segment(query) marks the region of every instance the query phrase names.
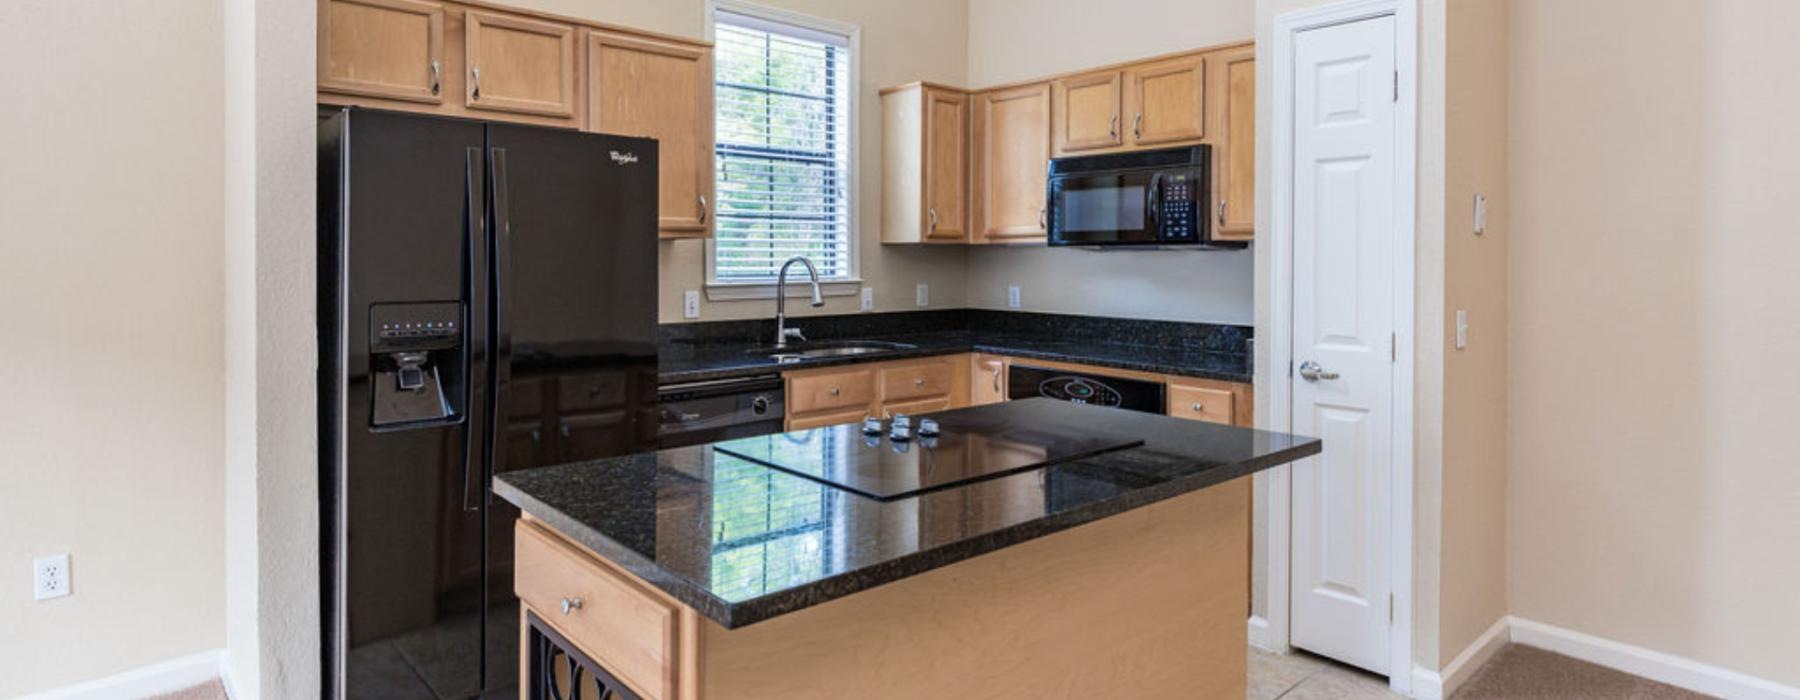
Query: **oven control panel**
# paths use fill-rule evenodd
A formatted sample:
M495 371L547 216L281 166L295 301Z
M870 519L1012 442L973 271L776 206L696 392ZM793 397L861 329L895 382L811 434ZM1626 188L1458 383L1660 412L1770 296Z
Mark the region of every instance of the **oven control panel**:
M1164 177L1161 186L1162 191L1160 204L1161 218L1160 238L1167 240L1193 240L1195 236L1196 217L1195 212L1195 187L1198 183L1185 174L1177 174Z

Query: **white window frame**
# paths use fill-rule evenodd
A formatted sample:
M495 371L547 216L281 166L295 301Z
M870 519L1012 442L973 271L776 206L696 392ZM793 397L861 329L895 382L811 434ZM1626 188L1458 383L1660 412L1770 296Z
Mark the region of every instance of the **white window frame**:
M861 274L861 215L862 198L859 185L861 162L861 136L860 103L862 60L860 26L737 0L709 0L706 5L706 39L715 41L716 15L719 11L846 38L849 46L851 66L847 88L848 157L845 178L849 201L846 231L850 274L845 278L820 282L824 296L855 296L864 284ZM705 288L708 301L776 299L776 283L763 281L749 282L721 281L717 275L717 242L709 237L705 242ZM791 270L786 296L804 296L808 294L804 270ZM795 281L793 274L798 274L801 281Z

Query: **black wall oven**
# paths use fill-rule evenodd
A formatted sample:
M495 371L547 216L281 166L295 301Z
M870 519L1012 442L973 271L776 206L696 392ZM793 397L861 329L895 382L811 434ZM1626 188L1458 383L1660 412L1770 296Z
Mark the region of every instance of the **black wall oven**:
M1200 213L1208 210L1210 174L1210 145L1198 145L1171 149L1060 158L1051 161L1047 187L1048 241L1051 246L1195 246L1212 244L1210 219Z

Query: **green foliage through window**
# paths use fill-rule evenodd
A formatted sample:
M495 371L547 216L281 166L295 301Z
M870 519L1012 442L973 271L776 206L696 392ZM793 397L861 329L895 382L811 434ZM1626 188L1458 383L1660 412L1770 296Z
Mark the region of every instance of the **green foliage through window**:
M805 255L817 265L822 278L847 279L852 273L849 216L850 58L847 41L822 40L819 31L797 29L786 35L773 23L720 11L715 26L716 192L715 277L722 282L772 282L780 265L791 256Z

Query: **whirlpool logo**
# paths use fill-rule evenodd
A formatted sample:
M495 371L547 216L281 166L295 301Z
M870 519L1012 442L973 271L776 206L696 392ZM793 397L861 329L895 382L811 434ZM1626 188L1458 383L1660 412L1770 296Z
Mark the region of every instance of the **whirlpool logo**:
M617 164L622 165L628 165L638 162L639 158L635 153L627 152L622 153L618 151L614 150L609 152L611 160Z

